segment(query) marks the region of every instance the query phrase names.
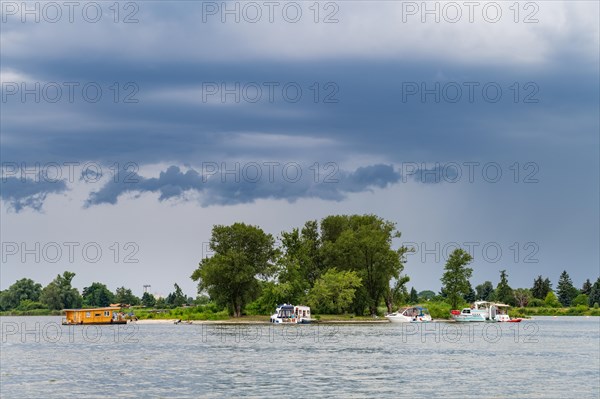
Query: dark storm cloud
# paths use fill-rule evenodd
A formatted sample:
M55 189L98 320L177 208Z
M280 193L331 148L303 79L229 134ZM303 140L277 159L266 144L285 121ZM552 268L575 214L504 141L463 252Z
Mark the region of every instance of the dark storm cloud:
M399 181L400 176L391 165L375 165L359 168L353 172L334 170L322 179L309 172L309 168L296 164L280 175L276 173L269 175L269 171L252 166L252 172L243 172L226 174L221 171L202 174L192 169L183 172L178 166L170 166L156 178L146 178L136 174L129 176L130 183L121 183L108 182L98 191L92 193L84 205L116 204L119 196L125 193L133 193L140 194L146 192L159 193L159 201L175 198L183 198L186 192L193 191L200 194L200 201L203 206L216 205L233 205L243 203L251 203L259 199L283 199L291 202L303 198L318 198L328 200L343 200L348 193L364 192L375 188L382 188Z

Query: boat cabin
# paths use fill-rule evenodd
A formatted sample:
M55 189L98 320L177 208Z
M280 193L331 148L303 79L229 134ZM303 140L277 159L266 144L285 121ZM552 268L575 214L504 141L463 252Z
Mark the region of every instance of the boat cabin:
M101 308L77 309L64 309L65 315L62 324L68 325L83 324L125 324L127 321L123 313L121 312L119 307L105 307Z
M310 307L298 305L294 307L294 312L297 318L303 318L310 319L311 317L310 311Z

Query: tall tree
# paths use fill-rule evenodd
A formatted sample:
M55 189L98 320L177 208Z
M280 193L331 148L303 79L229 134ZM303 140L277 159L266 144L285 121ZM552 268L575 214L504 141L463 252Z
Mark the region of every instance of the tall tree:
M508 281L508 276L505 270L500 270L500 281L496 288L495 293L495 299L502 303L511 304L511 305L515 303L513 289L509 286Z
M568 273L564 270L561 274L558 281L557 288L557 296L560 303L565 307L571 306L572 300L577 296L578 290L574 286L570 277Z
M531 290L531 294L535 299L545 300L546 296L552 289L552 285L549 278L544 279L540 274L534 281L533 286Z
M494 292L494 287L491 281L485 281L485 282L481 284L476 286L476 293L477 299L485 301L490 301Z
M198 281L198 292L207 291L211 298L221 305L229 307L231 313L236 317L241 317L245 304L257 298L259 291L259 278L265 279L275 272L273 263L278 252L274 249L274 239L270 234L266 234L262 229L242 223L236 223L230 226L217 225L213 227L210 243L210 249L215 253L212 257L203 259L191 277L193 281Z
M600 276L593 285L590 292L589 299L589 305L590 307L594 307L597 305L595 304L600 304Z
M590 279L586 279L586 280L583 284L582 288L580 291L581 294L590 295L592 287L592 282L591 284Z
M328 260L329 264L339 270L354 270L362 281L362 286L355 298L355 310L362 314L363 303L368 308L371 315L377 315L377 306L389 288L392 279L398 279L403 269L404 254L409 250L403 246L397 250L391 248L393 238L400 238L400 233L396 231L395 224L373 215L329 216L322 221L322 231L324 258Z
M388 313L392 313L394 311L394 307L400 305L409 296L407 290L406 285L410 280L409 276L401 275L396 281L385 290L384 296L388 312Z
M452 308L457 308L464 295L468 294L470 285L469 280L472 274L472 269L465 267L473 260L470 254L462 249L458 248L451 253L445 267L445 271L441 279L443 285L442 289L450 302Z
M413 287L412 286L409 297L409 301L411 304L415 304L418 303L418 294L415 288Z
M41 291L40 301L46 305L51 310L60 310L66 308L77 308L81 307L82 299L77 289L72 287L71 283L73 278L74 278L76 273L65 271L62 276L59 275Z
M183 293L181 289L178 284L174 284L175 291L171 293L167 296L166 303L171 306L175 307L179 307L186 303L187 299L187 298Z
M82 294L83 302L84 305L92 307L104 307L110 305L114 300L114 295L105 285L98 282L94 282L88 287L84 287Z
M321 246L317 221L308 221L302 229L294 229L290 232L282 232L281 235L283 254L277 260L278 270L277 282L280 284L276 289L286 297L285 301L290 303L303 301L308 291L314 284L324 271L323 263L321 259Z

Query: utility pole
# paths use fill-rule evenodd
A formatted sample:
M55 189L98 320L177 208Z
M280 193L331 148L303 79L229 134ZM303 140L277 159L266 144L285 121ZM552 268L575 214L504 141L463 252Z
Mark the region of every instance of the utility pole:
M144 286L143 284L144 293L148 292L148 288L152 287L150 286L152 285L146 284Z

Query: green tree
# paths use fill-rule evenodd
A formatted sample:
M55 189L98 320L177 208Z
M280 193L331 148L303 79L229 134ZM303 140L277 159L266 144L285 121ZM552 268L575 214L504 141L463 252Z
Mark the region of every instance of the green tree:
M505 270L500 270L500 281L498 284L494 293L495 300L499 302L513 305L515 302L513 289L509 286L508 281L508 276Z
M593 285L590 292L589 299L589 306L592 307L598 307L595 305L600 304L600 276Z
M409 276L401 275L396 281L385 290L384 295L388 313L392 313L395 306L399 306L401 303L406 302L406 300L409 296L406 285L410 280Z
M521 307L525 307L528 306L529 302L531 299L531 294L529 289L521 288L519 288L514 290L514 298L517 306Z
M44 304L51 310L60 310L66 308L77 308L81 307L82 299L77 289L72 287L71 283L73 278L74 278L76 273L65 271L62 276L60 274L42 290L40 297L40 301Z
M361 280L355 271L338 271L334 268L329 270L321 277L316 281L308 296L309 305L314 308L320 313L326 313L339 314L347 311L354 299L356 288L361 285Z
M544 301L546 306L548 307L557 308L561 306L561 305L553 291L549 291Z
M105 285L98 282L94 282L88 287L84 287L82 294L83 302L84 306L95 307L105 307L110 305L114 300L114 295Z
M418 303L419 299L418 298L418 294L415 288L413 287L412 286L409 297L409 301L411 304L415 304Z
M582 288L580 291L581 294L590 295L592 287L592 282L591 284L590 279L586 279L586 280L583 284Z
M187 298L183 293L180 287L175 283L174 285L175 291L167 296L166 301L167 304L174 307L180 307L187 302Z
M138 305L140 302L139 298L133 294L131 289L126 288L124 286L117 288L115 292L114 299L116 303L131 305Z
M561 273L557 286L557 296L560 303L565 307L571 306L572 300L578 295L578 290L575 288L569 275L566 270Z
M161 297L160 297L156 300L155 307L158 309L165 309L167 304L165 298Z
M141 299L141 304L145 307L154 307L156 303L156 301L155 297L151 294L147 292L144 292Z
M418 293L418 297L427 301L431 300L432 299L436 296L435 292L430 290L425 290Z
M470 254L462 249L455 249L450 256L445 266L445 271L441 279L443 285L442 290L450 302L450 304L453 309L457 308L464 295L468 294L470 285L469 280L472 274L472 269L465 267L473 260Z
M275 289L286 298L282 302L296 303L303 302L309 289L313 286L315 281L324 271L324 265L321 259L321 241L319 236L318 225L316 221L308 221L302 229L294 229L290 232L282 232L281 237L283 253L278 259L277 264L278 268L277 279L279 286Z
M473 289L470 282L469 281L468 288L468 292L463 297L464 300L469 303L472 303L476 301L476 293Z
M217 225L213 227L210 243L210 248L215 253L212 257L203 259L191 277L193 281L198 281L198 294L207 291L210 297L220 305L229 307L230 312L236 317L240 317L245 305L259 296L259 278L265 279L275 272L274 262L277 252L274 248L274 238L269 234L264 233L262 229L242 223L236 223L230 226Z
M4 290L0 296L0 310L10 310L19 307L21 301L28 301L35 302L39 301L42 289L41 284L35 283L32 279L24 278L13 283L7 290Z
M397 250L391 248L393 238L400 238L400 233L395 230L395 224L373 215L345 215L341 216L330 216L322 220L323 257L329 267L335 267L339 270L353 270L361 278L362 284L355 297L354 309L358 314L362 314L366 305L371 315L377 315L377 307L381 300L390 288L391 279L398 279L403 270L404 255L409 249L403 246Z
M494 287L491 281L485 281L485 282L481 284L476 286L476 296L478 300L489 301L490 301L494 292Z
M533 288L532 286L531 293L532 297L538 299L545 300L546 296L552 289L552 285L549 278L544 279L540 274L534 281Z

